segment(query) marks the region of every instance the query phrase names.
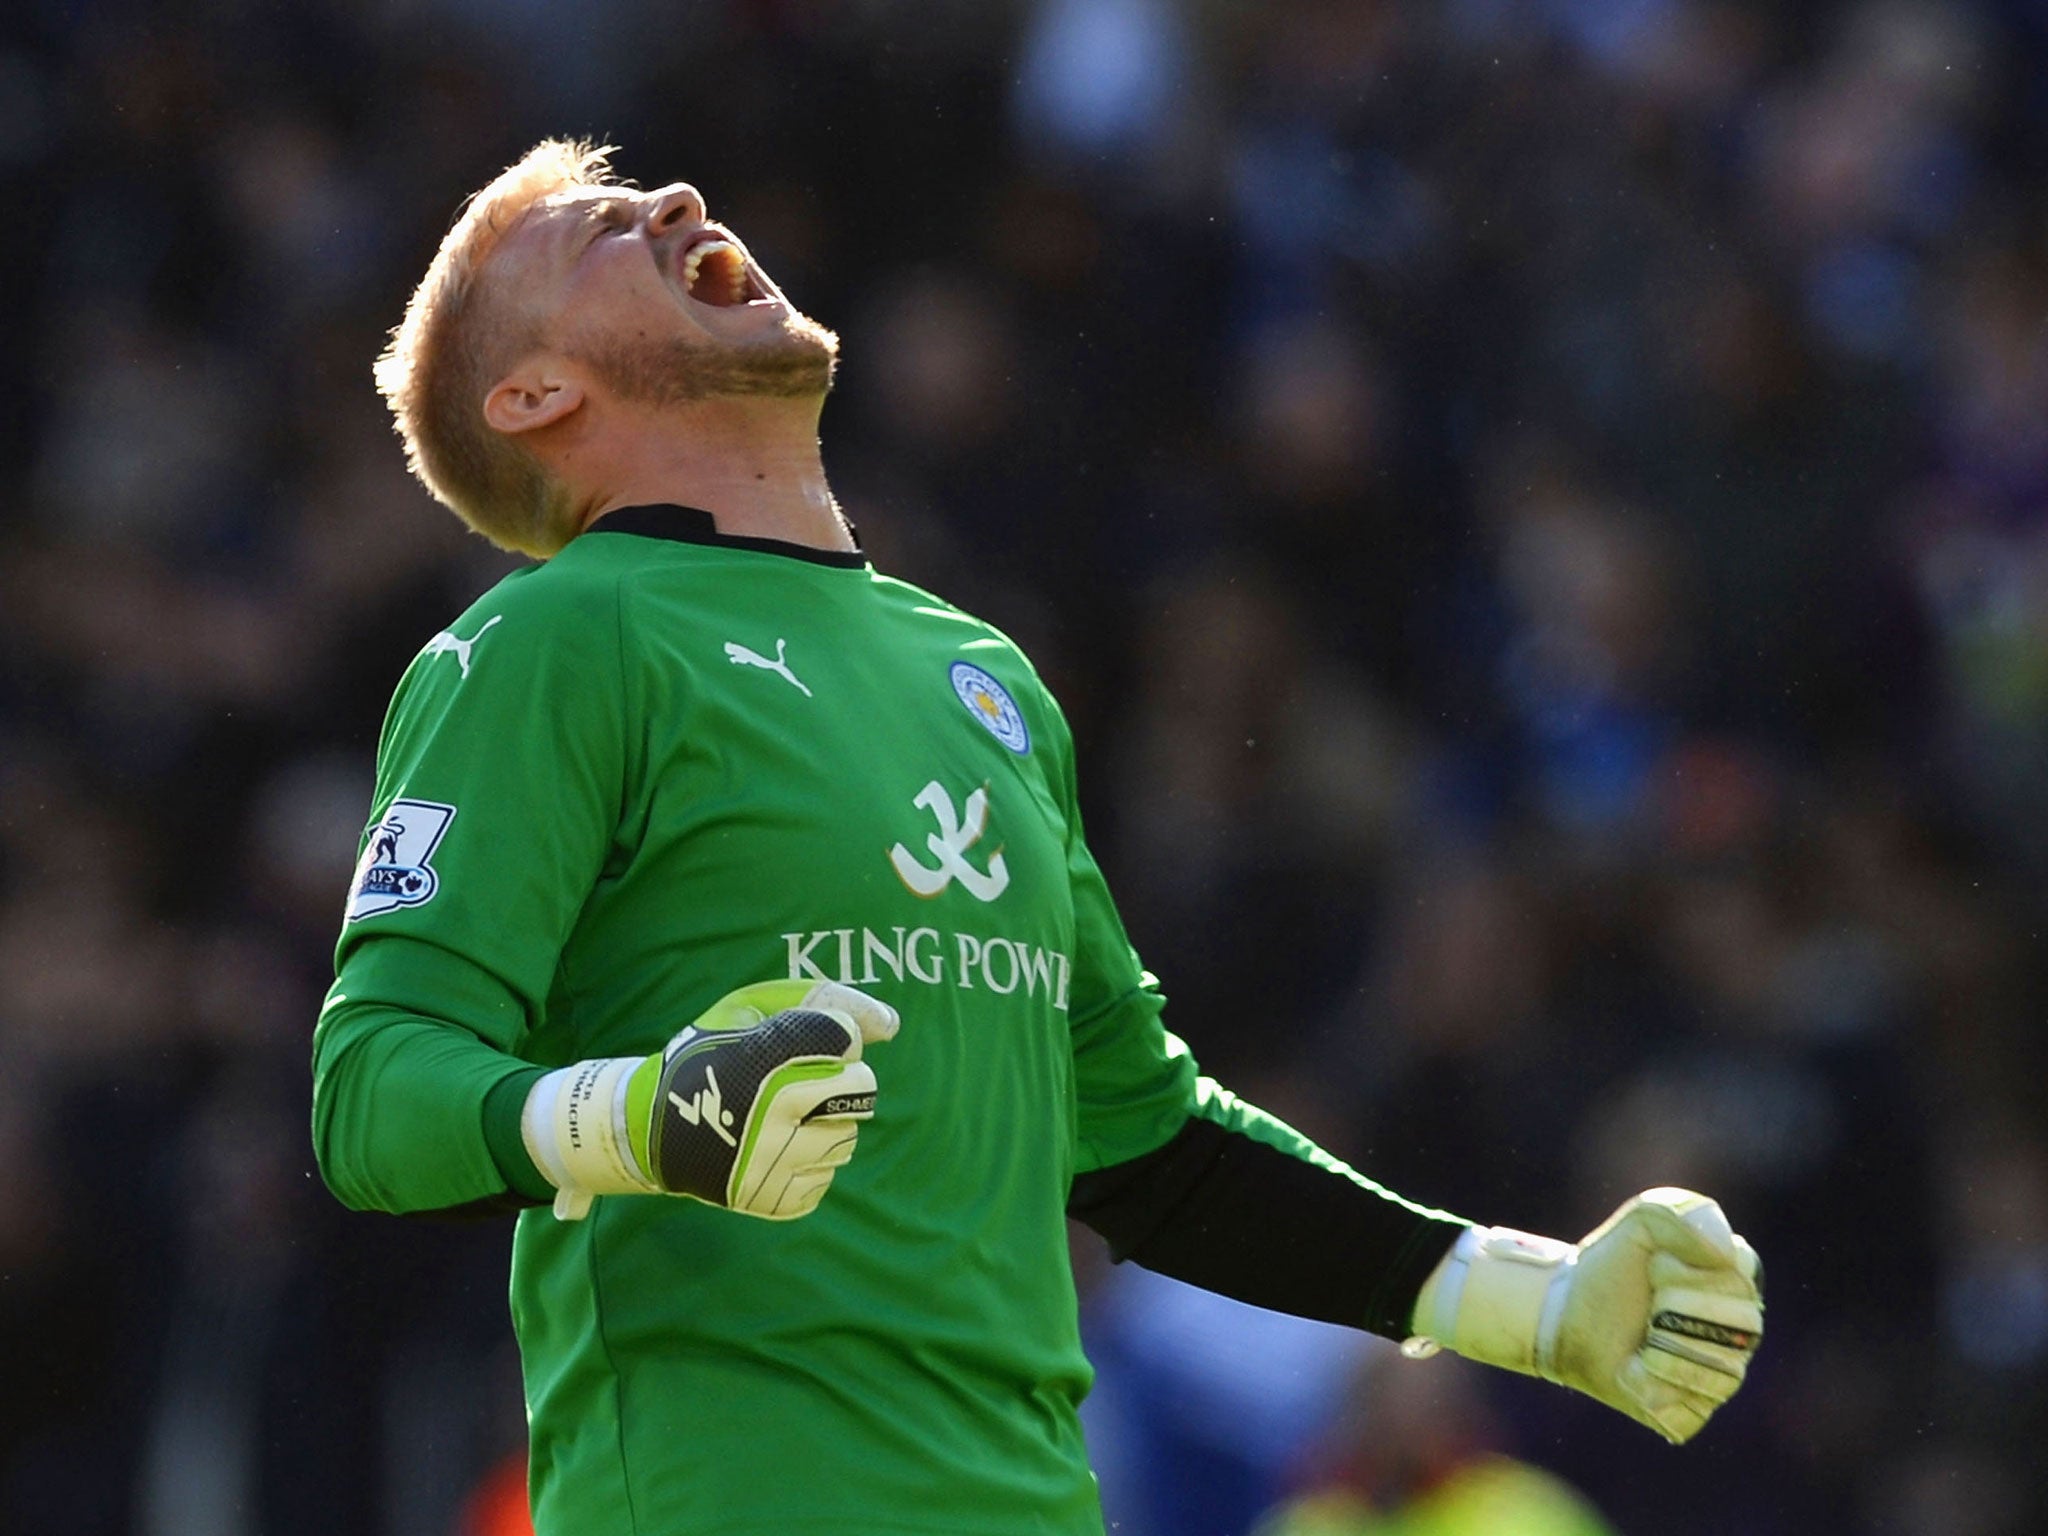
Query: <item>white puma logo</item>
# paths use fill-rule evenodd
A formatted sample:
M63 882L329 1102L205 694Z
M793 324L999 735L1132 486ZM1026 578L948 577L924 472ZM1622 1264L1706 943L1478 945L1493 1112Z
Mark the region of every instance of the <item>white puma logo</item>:
M462 677L467 678L470 670L472 649L486 631L501 620L502 615L494 615L482 625L474 636L467 640L460 639L450 631L443 631L435 635L424 647L421 655L429 657L450 652L458 658Z
M771 660L743 645L729 641L724 643L724 650L732 664L754 666L778 673L808 697L814 697L811 690L798 679L785 663L786 639L778 638L776 659Z
M728 1128L734 1123L734 1115L723 1107L722 1094L716 1081L715 1068L706 1067L706 1083L691 1100L673 1091L668 1094L669 1101L685 1121L693 1126L701 1124L709 1128L730 1146L736 1147L736 1140Z

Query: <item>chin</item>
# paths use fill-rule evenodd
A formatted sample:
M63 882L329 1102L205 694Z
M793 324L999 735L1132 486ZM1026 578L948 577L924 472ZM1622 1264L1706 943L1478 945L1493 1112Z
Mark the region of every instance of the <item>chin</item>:
M793 310L780 330L783 345L778 349L786 358L793 372L804 373L812 386L796 393L826 393L835 379L840 341L836 333L807 316Z
M777 326L745 341L733 342L696 337L614 337L575 349L576 356L594 369L605 386L622 399L643 404L668 405L714 398L753 397L793 398L824 395L831 387L836 369L838 338L831 330L793 310Z

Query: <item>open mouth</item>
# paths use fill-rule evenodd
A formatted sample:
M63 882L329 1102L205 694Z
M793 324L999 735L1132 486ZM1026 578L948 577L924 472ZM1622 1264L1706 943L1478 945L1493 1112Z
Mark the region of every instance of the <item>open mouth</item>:
M696 301L715 307L736 307L767 297L748 270L746 259L739 247L718 235L708 234L695 241L686 252L680 269L685 294Z

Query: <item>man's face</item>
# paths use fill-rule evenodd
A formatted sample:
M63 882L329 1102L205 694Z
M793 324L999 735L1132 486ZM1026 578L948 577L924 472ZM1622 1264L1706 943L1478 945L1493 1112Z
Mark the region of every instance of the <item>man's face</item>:
M719 396L821 396L830 388L838 338L794 308L730 232L710 222L697 190L681 183L649 192L617 187L584 187L551 196L530 208L493 253L494 281L507 285L513 301L540 321L543 344L589 366L602 384L623 400L656 406Z

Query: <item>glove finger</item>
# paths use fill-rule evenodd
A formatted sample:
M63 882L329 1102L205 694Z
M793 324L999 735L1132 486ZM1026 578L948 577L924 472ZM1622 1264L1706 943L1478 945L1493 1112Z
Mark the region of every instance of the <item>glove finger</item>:
M757 1101L753 1122L763 1136L774 1130L785 1139L813 1124L843 1125L873 1118L878 1086L872 1069L864 1062L847 1062L828 1074L787 1081Z
M1669 1268L1654 1262L1651 1271L1651 1321L1712 1343L1743 1350L1753 1350L1764 1331L1764 1310L1749 1281L1733 1273L1692 1270L1674 1262ZM1666 1314L1674 1320L1665 1324Z
M1718 1404L1729 1399L1741 1385L1748 1357L1736 1352L1713 1351L1714 1359L1683 1340L1674 1341L1653 1331L1643 1348L1641 1358L1644 1371L1662 1382Z
M857 1145L858 1125L852 1122L820 1121L797 1131L777 1153L759 1181L760 1189L772 1190L783 1180L822 1175L827 1179L852 1158Z
M750 1207L751 1213L772 1220L793 1220L809 1214L821 1203L832 1181L833 1171L828 1170L821 1172L803 1172L792 1175L769 1202Z
M1734 1234L1733 1240L1738 1256L1737 1268L1751 1283L1760 1298L1763 1292L1764 1278L1761 1258L1750 1244L1739 1234Z
M1708 1421L1718 1403L1701 1403L1693 1399L1681 1397L1658 1409L1654 1416L1654 1426L1672 1446L1682 1445L1698 1434Z
M850 1122L872 1118L877 1091L877 1082L872 1069L862 1060L848 1063L832 1076L785 1090L782 1102L793 1111L796 1124L810 1124L825 1120Z
M814 1207L835 1173L853 1154L858 1132L857 1123L834 1118L803 1124L765 1128L752 1156L737 1173L728 1203L758 1215L781 1216L792 1213L797 1201L791 1190L816 1190L805 1209Z
M836 982L826 982L814 987L803 1000L803 1006L830 1012L848 1021L856 1034L855 1048L849 1059L859 1059L859 1044L886 1041L894 1038L900 1027L900 1017L893 1007L860 990Z
M1649 1269L1652 1288L1649 1309L1650 1333L1662 1333L1717 1360L1724 1351L1746 1357L1755 1353L1764 1335L1764 1310L1751 1282L1733 1270L1697 1270L1665 1255L1656 1255Z
M1637 1197L1633 1213L1659 1249L1701 1269L1737 1269L1740 1260L1734 1234L1720 1206L1710 1198L1684 1189L1660 1188Z
M1640 1356L1630 1361L1618 1375L1617 1382L1626 1401L1616 1405L1674 1444L1681 1444L1697 1433L1725 1399L1697 1394L1681 1385L1664 1381L1651 1374Z
M853 1156L856 1149L858 1134L857 1123L845 1122L843 1132L828 1143L816 1148L805 1148L810 1167L819 1170L834 1170L847 1164ZM841 1122L832 1122L836 1127Z
M1657 1415L1677 1399L1678 1390L1652 1378L1642 1369L1640 1361L1632 1358L1597 1391L1589 1382L1588 1389L1597 1399L1669 1440L1671 1432Z
M1646 1369L1658 1378L1720 1400L1730 1397L1742 1381L1762 1335L1761 1311L1752 1304L1732 1298L1706 1293L1671 1290L1657 1293L1641 1356Z

